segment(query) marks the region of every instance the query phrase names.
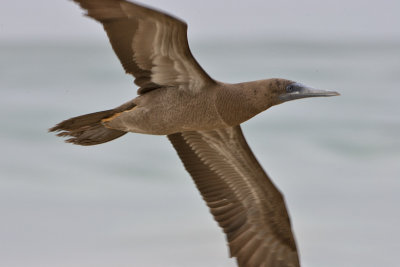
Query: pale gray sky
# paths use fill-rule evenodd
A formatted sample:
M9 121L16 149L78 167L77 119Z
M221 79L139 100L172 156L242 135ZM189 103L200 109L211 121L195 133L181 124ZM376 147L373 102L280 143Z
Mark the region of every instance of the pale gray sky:
M270 36L287 39L293 38L334 39L377 39L400 40L400 0L394 0L288 0L253 0L241 1L235 0L229 1L207 0L198 1L182 0L149 0L140 2L168 12L186 21L189 25L189 39L201 40L207 38L231 39L250 38L266 39ZM3 0L0 10L0 40L24 40L28 39L65 40L81 40L99 38L105 38L101 27L89 19L82 17L82 12L72 1L64 0L29 0L21 1Z

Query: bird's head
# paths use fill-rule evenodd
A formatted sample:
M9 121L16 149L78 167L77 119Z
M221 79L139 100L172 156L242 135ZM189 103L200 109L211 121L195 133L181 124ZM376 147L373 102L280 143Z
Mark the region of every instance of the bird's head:
M284 88L280 88L281 92L282 92L278 97L280 101L284 102L303 98L314 97L322 97L337 96L341 94L337 93L339 92L316 89L296 82L290 82L285 85Z
M264 110L274 105L277 105L288 101L305 98L314 97L323 97L336 96L341 95L334 91L329 91L317 89L304 85L300 83L289 80L283 79L267 79L269 80L257 81L259 88L258 93L263 93L258 95L258 101L262 102L264 106Z
M218 109L219 113L223 120L229 125L237 125L247 120L273 106L292 100L311 97L321 97L336 96L340 94L338 92L315 89L293 81L282 79L277 79L260 80L251 82L242 83L234 85L235 90L229 87L228 90L222 90L217 99L218 103Z

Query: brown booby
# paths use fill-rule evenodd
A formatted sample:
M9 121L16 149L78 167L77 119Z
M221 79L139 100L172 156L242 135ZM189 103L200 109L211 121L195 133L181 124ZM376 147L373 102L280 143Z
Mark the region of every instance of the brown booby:
M133 75L138 86L138 97L114 109L83 115L66 120L53 127L49 131L60 131L57 136L70 137L66 142L82 145L95 145L110 141L130 132L159 135L167 135L187 170L192 177L215 219L225 232L229 246L231 257L236 257L239 266L263 266L267 267L284 266L300 266L298 254L289 218L282 195L264 171L251 151L242 133L240 124L272 106L291 100L309 97L322 97L340 95L336 92L317 90L286 79L271 79L235 84L222 83L213 79L204 71L191 54L187 39L187 23L159 11L123 0L73 0L86 10L86 15L102 23L113 49L127 73Z

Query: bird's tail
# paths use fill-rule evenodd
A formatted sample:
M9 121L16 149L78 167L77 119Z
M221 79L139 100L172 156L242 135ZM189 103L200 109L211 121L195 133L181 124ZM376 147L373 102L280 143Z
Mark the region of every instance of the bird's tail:
M71 137L65 142L86 146L101 144L113 140L127 133L124 131L108 128L101 122L104 120L110 118L119 113L132 108L136 105L130 102L123 105L117 108L109 110L92 113L71 118L61 122L49 129L49 132L59 132L56 136L65 137Z

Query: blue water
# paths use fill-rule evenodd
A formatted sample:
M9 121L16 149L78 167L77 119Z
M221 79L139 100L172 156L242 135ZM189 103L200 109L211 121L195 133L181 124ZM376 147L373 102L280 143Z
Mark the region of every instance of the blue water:
M136 89L130 76L126 76L105 40L99 43L44 44L36 43L0 44L0 103L2 115L0 119L0 266L16 267L139 266L236 266L229 258L223 234L213 220L189 176L184 170L175 152L165 137L130 134L102 146L80 147L64 143L45 130L64 119L86 113L112 108L134 97ZM244 132L259 161L285 196L292 220L303 266L318 267L355 267L398 266L400 210L400 43L330 42L332 43L293 41L221 43L193 43L193 52L212 77L225 82L236 82L273 77L289 78L317 88L340 91L341 97L300 100L274 107L243 125Z

